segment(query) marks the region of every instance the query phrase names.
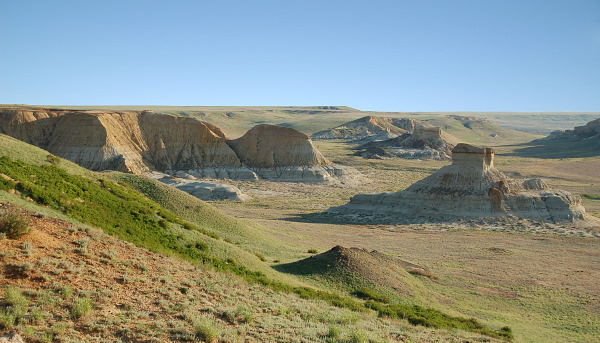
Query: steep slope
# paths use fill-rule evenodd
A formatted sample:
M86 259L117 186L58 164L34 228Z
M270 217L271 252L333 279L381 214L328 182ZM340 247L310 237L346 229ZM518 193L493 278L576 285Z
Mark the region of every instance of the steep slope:
M0 274L2 278L0 293L0 335L12 330L19 332L26 342L42 342L141 341L171 342L194 341L235 341L241 339L252 341L292 341L319 342L328 334L330 327L343 322L348 325L339 334L339 339L351 339L356 332L375 340L390 339L401 336L414 338L422 342L480 340L497 342L501 340L461 331L434 330L400 321L353 312L318 301L305 299L249 283L228 273L221 273L206 267L163 256L106 235L100 231L28 211L21 214L29 221L30 233L18 239L0 239ZM9 204L0 204L0 213L14 207ZM349 317L356 318L350 324L344 320Z
M583 220L585 211L579 197L562 190L552 190L541 179L519 180L512 180L493 167L494 151L490 148L479 148L465 144L458 144L452 151L452 164L442 168L433 174L413 184L405 190L394 193L364 194L355 195L347 205L329 209L328 212L345 214L375 212L394 219L388 218L386 220L407 221L418 219L439 220L474 217L502 217L513 216L551 222L572 221Z
M59 210L75 221L75 225L60 221L48 220L37 214L29 215L35 226L29 241L27 236L16 242L0 238L1 256L3 280L10 285L28 287L25 295L16 287L4 290L5 301L0 302L1 331L17 325L35 339L57 335L69 340L76 338L86 340L90 334L111 339L138 340L142 337L153 336L162 341L179 341L193 337L203 338L206 331L198 329L197 314L200 309L214 308L217 301L220 310L206 312L212 324L227 329L242 322L251 323L255 317L246 317L244 312L269 320L275 314L267 304L274 299L298 299L290 295L274 292L295 293L304 299L321 299L312 308L331 308L327 303L353 310L369 307L383 315L389 312L387 304L363 303L331 293L306 287L291 277L281 276L253 257L264 268L248 269L250 256L231 244L223 242L206 228L186 221L122 184L113 182L95 173L88 177L68 173L59 167L63 160L52 158L40 164L31 164L4 156L0 160L0 199L13 199L47 213L49 209ZM496 337L511 337L507 330L492 330L474 321L445 315L433 310L423 309L422 315L444 316L444 322L429 322L435 318L424 317L412 324L464 329ZM232 274L263 286L242 286L251 289L252 301L246 302L253 310L233 310L239 303L240 296L223 297L223 285L232 286L237 279ZM199 266L156 263L161 257L107 237L81 223L101 228L112 235L157 252L178 257ZM257 330L247 329L249 337L264 340L279 336L280 331L264 330L264 322L257 321ZM181 321L176 331L149 324L175 317ZM206 266L229 273L226 277L213 276L205 280L195 272L206 270ZM309 340L326 332L319 327L318 332L298 334ZM131 321L114 321L115 314L124 313ZM271 294L263 301L255 297L257 293ZM379 335L388 336L379 325L370 325L377 328ZM267 309L264 316L254 306ZM206 295L208 285L215 288ZM222 314L231 310L231 316Z
M0 132L37 146L92 170L114 170L139 174L153 171L157 171L185 178L208 178L250 180L261 178L280 181L321 181L357 177L359 173L352 169L331 165L312 144L307 136L293 129L276 126L257 126L238 139L229 142L220 128L197 119L156 114L148 111L136 112L104 112L37 109L21 109L0 109Z
M271 180L288 181L300 180L305 181L325 181L337 178L351 180L360 178L360 173L353 168L334 165L329 161L313 146L310 137L294 129L280 126L262 124L254 127L241 137L228 142L231 147L241 159L244 165L250 168L262 178Z
M231 147L241 159L244 164L252 168L276 168L298 166L322 166L331 164L312 144L310 138L306 135L294 129L280 126L262 124L254 127L241 137L237 139L229 141Z
M147 248L177 236L179 244L170 247L180 249L185 254L192 252L185 245L200 241L208 247L212 255L224 260L231 258L244 266L278 279L284 275L275 272L255 256L255 251L269 256L271 251L280 248L281 243L260 233L260 227L228 216L212 206L184 192L139 175L116 173L112 174L91 172L69 161L54 157L43 150L7 136L0 134L0 173L5 176L0 177L0 200L15 202L26 199L44 204L77 220L103 229L122 238L130 237ZM210 236L223 237L247 247L248 251ZM145 193L152 201L130 188L129 184ZM258 249L256 242L260 240L265 240L261 246L264 250ZM13 160L9 156L17 156L20 160ZM156 236L146 236L151 230ZM185 227L199 229L189 231ZM284 276L287 282L295 282Z
M223 132L213 125L193 119L142 112L90 112L55 110L2 110L0 114L0 127L3 133L39 147L56 155L70 160L88 169L95 170L114 170L138 173L154 170L168 171L200 168L241 167L241 163L235 154L226 144Z

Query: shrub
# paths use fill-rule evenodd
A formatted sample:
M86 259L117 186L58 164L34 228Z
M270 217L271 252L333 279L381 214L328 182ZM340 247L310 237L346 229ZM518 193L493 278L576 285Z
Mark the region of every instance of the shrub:
M364 343L368 342L368 338L367 334L363 331L358 329L355 329L349 336L349 341L353 343Z
M206 318L204 318L196 322L194 326L194 330L196 338L203 340L205 342L212 343L217 341L219 335L219 331L214 322Z
M370 288L365 287L353 292L354 296L364 299L368 300L372 300L384 303L386 303L386 304L391 302L391 300L388 296Z
M87 314L91 309L92 311L93 305L92 300L86 297L82 297L84 298L77 298L71 306L70 311L72 317L76 319L80 318Z
M5 301L8 305L13 307L22 309L23 311L27 308L29 304L29 300L24 296L19 288L9 286L5 288Z
M340 334L340 328L337 326L330 326L328 331L327 336L329 339L335 339L339 338Z
M258 253L255 253L255 256L259 258L262 262L266 262L266 260L265 256L260 253L256 252Z
M0 215L0 233L4 233L7 237L12 239L16 239L26 234L30 231L29 226L29 221L23 217L18 209L14 208L9 209L5 210Z
M314 248L309 248L307 252L311 254L317 254L318 252L318 250Z

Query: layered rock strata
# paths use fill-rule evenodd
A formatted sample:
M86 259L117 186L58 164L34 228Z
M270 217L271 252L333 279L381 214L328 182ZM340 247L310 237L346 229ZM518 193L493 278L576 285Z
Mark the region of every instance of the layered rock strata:
M358 176L358 172L352 168L334 165L328 160L313 146L310 137L292 128L264 124L255 126L240 138L228 141L229 145L241 159L242 163L253 171L261 178L272 180L289 181L299 180L308 181L325 181L335 178L353 178Z
M331 129L318 132L312 135L312 139L348 139L365 142L394 138L408 132L412 132L417 125L425 125L421 121L403 118L391 118L383 117L367 116L341 125Z
M156 114L149 111L139 112L106 112L32 109L5 109L0 112L0 132L37 146L92 170L115 170L134 173L143 173L158 171L174 175L181 170L198 178L250 180L264 179L284 181L322 181L355 177L359 174L354 169L333 165L322 156L312 144L309 137L293 129L261 125L251 130L240 139L229 141L221 129L209 123L190 118Z
M393 193L361 194L354 196L348 204L330 209L327 212L357 216L365 215L386 216L403 221L418 218L440 219L441 220L474 217L496 217L513 216L551 222L583 220L585 211L581 204L581 198L566 191L550 189L541 179L519 180L511 180L493 166L494 152L491 148L478 148L461 142L452 151L452 164L444 167L428 177L413 184L405 190Z
M437 127L430 127L417 125L412 132L407 132L396 138L380 141L373 141L365 144L357 148L356 155L362 156L368 158L382 158L399 157L409 159L450 159L452 145L446 142L442 137L441 129Z

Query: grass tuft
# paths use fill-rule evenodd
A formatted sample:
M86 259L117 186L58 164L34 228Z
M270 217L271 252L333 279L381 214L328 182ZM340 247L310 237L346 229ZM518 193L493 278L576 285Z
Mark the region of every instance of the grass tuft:
M21 215L19 209L15 208L10 208L5 210L0 213L0 233L4 233L6 237L12 239L16 239L30 232L29 225L29 221ZM2 178L1 177L0 180L7 181Z

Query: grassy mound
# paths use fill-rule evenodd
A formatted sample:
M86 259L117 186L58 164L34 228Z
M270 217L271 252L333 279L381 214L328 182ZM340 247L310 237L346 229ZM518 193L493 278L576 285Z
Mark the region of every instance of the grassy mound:
M362 249L337 246L328 251L296 262L279 265L274 268L280 271L313 279L330 286L340 288L346 291L353 292L366 287L372 287L389 291L405 296L411 296L419 281L411 274L421 270L421 274L426 274L426 269L375 251L370 252Z

